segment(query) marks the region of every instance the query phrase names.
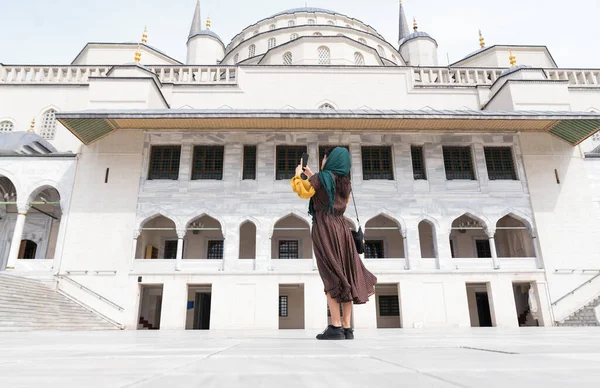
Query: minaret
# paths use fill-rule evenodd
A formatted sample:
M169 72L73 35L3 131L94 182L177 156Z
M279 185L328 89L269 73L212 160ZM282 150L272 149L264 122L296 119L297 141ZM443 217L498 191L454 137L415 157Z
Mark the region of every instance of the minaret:
M407 37L410 33L409 27L404 9L402 0L399 0L399 35L398 42L400 42Z
M400 40L399 50L406 63L411 66L438 66L437 50L438 44L430 35L425 32L419 31L416 17L413 20L413 28L414 32L408 35L401 41Z
M206 29L202 29L201 9L200 0L198 0L196 6L187 43L187 59L186 63L189 65L216 65L223 59L225 52L225 47L220 38L217 34L210 30L210 18L207 19L206 25Z

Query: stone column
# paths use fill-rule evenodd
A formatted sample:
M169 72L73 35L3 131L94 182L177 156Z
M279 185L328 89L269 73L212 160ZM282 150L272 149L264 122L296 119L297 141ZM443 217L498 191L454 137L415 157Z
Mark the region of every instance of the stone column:
M52 266L55 275L59 274L62 263L63 253L65 244L66 236L66 232L68 220L68 208L69 200L61 200L60 205L61 212L60 217L59 229L55 248L54 255L54 261Z
M406 232L405 231L402 235L403 241L403 247L404 253L403 251L405 262L405 270L409 270L412 268L411 257L413 257L409 254L409 250Z
M420 237L418 231L409 232L405 238L404 243L408 245L407 248L405 244L405 251L408 256L407 263L407 267L410 269L417 269L421 267L421 263L420 258L421 258L420 245Z
M11 270L15 268L18 257L21 242L24 230L25 225L26 215L29 209L28 205L20 204L22 205L18 205L18 214L15 226L8 259L7 265L7 269Z
M186 230L177 230L178 241L177 248L176 256L175 269L177 271L181 271L182 267L183 253L183 246L184 238L186 234Z
M497 252L495 244L495 240L494 236L495 234L495 230L488 230L490 231L486 231L486 232L488 236L491 254L493 265L494 270L500 269L500 265L499 260L497 256Z
M438 257L438 269L448 270L453 269L452 256L450 245L450 233L445 233L441 232L437 237Z
M240 229L239 225L232 224L226 226L227 233L227 237L224 236L223 271L231 271L236 269L237 264L240 254L239 255L240 239Z
M269 271L271 266L270 262L271 258L271 238L270 231L269 227L264 226L264 224L268 224L265 219L260 226L256 224L256 246L255 267L255 271L259 271L264 272Z
M141 234L141 230L135 230L133 235L132 250L130 262L130 266L129 271L133 271L135 259L136 259L136 253L137 249L138 239ZM142 247L142 252L144 251L144 247Z

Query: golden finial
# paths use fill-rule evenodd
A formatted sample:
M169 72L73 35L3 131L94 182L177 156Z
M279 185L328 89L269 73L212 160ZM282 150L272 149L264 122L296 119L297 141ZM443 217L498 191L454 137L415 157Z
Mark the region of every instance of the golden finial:
M28 132L32 133L36 132L34 131L35 127L35 118L36 117L32 118Z
M516 58L513 53L512 49L511 48L510 53L509 60L512 67L516 66L517 63Z
M148 43L147 42L148 35L147 33L147 29L145 25L144 31L143 33L141 42L144 44Z
M211 16L207 17L206 24L206 29L210 29L211 25L211 22L210 17Z
M479 38L480 46L481 48L485 48L485 40L482 34L482 32L483 31L479 30Z
M416 19L417 18L413 18L413 27L414 31L417 31L418 27L418 25Z
M136 63L139 63L141 59L141 57L140 44L138 44L137 50L136 50L134 58Z

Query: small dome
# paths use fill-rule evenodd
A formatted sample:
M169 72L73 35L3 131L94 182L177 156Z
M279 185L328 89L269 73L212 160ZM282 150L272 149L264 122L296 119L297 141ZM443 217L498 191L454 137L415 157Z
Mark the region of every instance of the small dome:
M431 37L428 33L420 31L416 31L406 37L402 40L400 42L400 46L409 41L417 38L422 37L428 38L434 41L435 43L435 39Z
M302 7L300 8L294 8L283 11L270 16L270 18L272 18L283 15L287 14L302 13L306 12L309 13L324 13L333 15L340 14L336 12L331 10L321 8L307 7Z
M35 133L25 132L13 132L9 133L6 133L0 136L0 154L7 155L13 155L17 154L26 155L43 155L57 152L55 148L47 141Z
M188 40L194 38L192 37L201 36L209 36L215 38L220 41L222 42L222 41L218 34L210 30L201 30L189 36Z

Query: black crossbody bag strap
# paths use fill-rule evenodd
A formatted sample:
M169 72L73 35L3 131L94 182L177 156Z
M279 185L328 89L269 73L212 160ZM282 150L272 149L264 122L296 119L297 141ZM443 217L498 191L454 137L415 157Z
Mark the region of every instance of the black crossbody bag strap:
M361 227L359 218L356 204L354 195L352 189L351 190L351 194L353 202L355 208L355 212L359 228Z

